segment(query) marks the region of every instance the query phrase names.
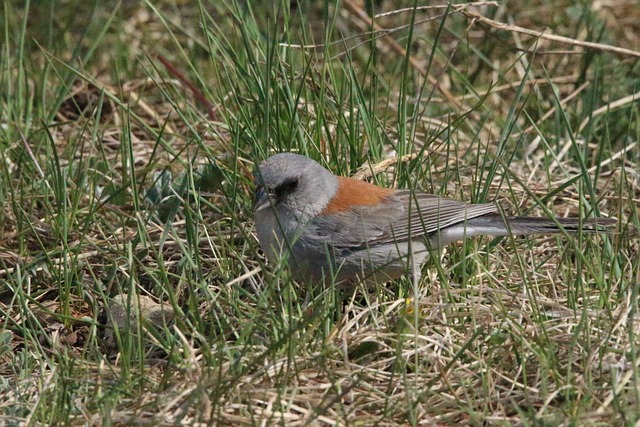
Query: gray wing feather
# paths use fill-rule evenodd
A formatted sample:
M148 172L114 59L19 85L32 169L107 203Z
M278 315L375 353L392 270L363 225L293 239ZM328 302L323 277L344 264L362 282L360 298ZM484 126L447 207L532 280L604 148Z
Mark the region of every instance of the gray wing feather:
M358 248L409 240L434 233L440 229L474 218L497 211L495 203L471 204L424 193L417 193L406 190L400 190L387 197L385 202L375 206L359 206L353 210L357 215L341 213L315 217L308 225L307 236L312 236L336 248Z
M405 207L405 214L397 217L391 224L393 234L388 237L391 239L404 240L434 233L441 229L464 222L470 219L496 212L497 208L494 203L474 204L424 193L413 193L407 190L396 192L393 197L397 199L396 203Z

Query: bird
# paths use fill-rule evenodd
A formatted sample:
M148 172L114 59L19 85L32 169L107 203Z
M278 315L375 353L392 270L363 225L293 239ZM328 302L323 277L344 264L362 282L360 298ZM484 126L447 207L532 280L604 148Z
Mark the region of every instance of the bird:
M253 210L257 237L261 248L271 263L285 261L295 280L310 284L336 284L342 288L351 288L360 283L388 282L409 274L419 276L419 268L431 252L454 242L481 235L494 236L549 234L584 231L591 233L604 232L617 223L613 218L589 218L506 217L500 214L496 203L470 203L417 191L386 188L352 178L335 175L311 158L296 153L284 152L270 156L254 169L255 197Z

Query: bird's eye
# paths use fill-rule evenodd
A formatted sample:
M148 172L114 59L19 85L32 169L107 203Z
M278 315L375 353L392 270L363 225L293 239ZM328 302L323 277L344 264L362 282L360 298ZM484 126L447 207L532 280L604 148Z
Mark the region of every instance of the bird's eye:
M281 199L286 197L290 194L295 191L299 184L299 177L291 178L284 181L279 185L274 188L274 194L277 199Z

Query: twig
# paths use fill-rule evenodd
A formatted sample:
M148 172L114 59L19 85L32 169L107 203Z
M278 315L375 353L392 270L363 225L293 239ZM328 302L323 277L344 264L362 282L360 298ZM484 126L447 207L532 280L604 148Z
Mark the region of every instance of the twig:
M379 18L398 14L408 12L430 10L448 9L451 6L448 4L443 4L441 5L423 6L403 8L381 13L374 15L375 19ZM456 9L461 6L465 8L469 7L473 7L492 6L498 7L499 3L496 1L483 1L479 2L473 2L465 3L462 5L455 5Z
M640 100L640 92L627 96L603 106L593 111L591 115L583 121L578 129L577 133L581 133L590 121L595 117L638 100ZM574 141L568 140L554 161L549 167L549 170L552 170L559 166L561 160L567 153L570 149ZM625 149L622 154L627 151Z
M640 57L640 52L614 46L599 43L583 41L561 36L545 33L546 30L540 31L529 29L496 21L485 17L479 13L468 9L456 9L471 19L475 19L499 30L511 31L529 35L543 39L580 47L596 50L610 52L622 55Z
M392 165L399 162L403 163L407 161L411 160L418 156L416 152L411 154L405 155L399 158L396 156L384 160L378 163L367 168L363 168L357 172L352 176L354 179L363 180L372 176L388 168Z
M617 152L607 159L600 162L599 164L592 167L587 170L587 173L590 174L594 173L597 169L605 166L620 158L633 149L637 146L638 142L633 142Z
M164 65L168 72L176 78L190 90L195 98L203 105L207 108L207 115L211 121L217 121L216 108L194 84L184 76L184 74L180 71L169 61L161 55L156 56L160 62Z
M594 117L599 115L621 107L630 103L640 100L640 92L635 93L635 94L627 96L603 106L593 111L591 115L583 120L577 132L581 132Z

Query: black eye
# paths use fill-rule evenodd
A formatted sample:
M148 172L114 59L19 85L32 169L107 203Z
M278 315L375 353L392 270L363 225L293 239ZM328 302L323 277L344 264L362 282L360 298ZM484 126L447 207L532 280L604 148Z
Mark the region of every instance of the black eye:
M280 184L274 188L273 192L277 200L283 199L296 190L299 184L299 177L293 177L295 178L290 178L284 181Z

